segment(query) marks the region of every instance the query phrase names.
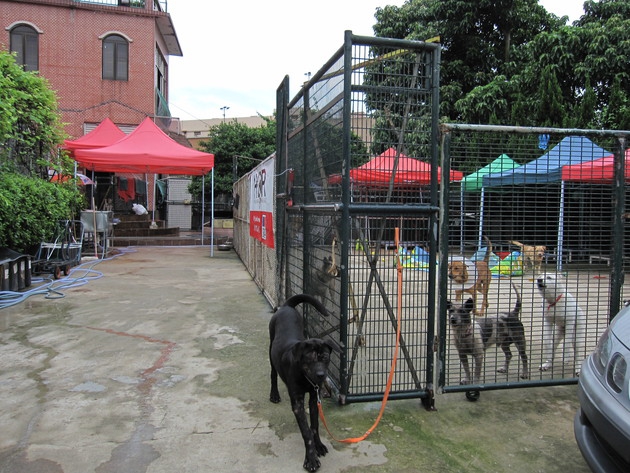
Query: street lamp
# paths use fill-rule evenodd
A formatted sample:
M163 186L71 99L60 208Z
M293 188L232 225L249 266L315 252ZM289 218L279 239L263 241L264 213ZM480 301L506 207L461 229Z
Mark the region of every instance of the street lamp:
M226 114L226 110L230 108L229 106L224 106L219 109L222 110L223 114L223 121L225 124Z

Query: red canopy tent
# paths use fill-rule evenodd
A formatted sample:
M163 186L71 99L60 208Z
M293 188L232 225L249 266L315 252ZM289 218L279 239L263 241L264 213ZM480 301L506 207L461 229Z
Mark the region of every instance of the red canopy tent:
M612 184L614 177L614 156L610 155L602 158L573 165L567 165L563 167L561 176L563 181L578 182L597 184ZM625 153L625 181L630 183L630 148Z
M186 175L204 175L211 171L214 165L214 155L183 146L172 139L147 117L133 132L111 145L96 149L75 149L75 159L80 165L91 170L105 172L169 174Z
M113 144L126 136L125 133L116 126L111 119L107 118L98 125L98 126L88 133L77 139L73 140L65 140L64 144L64 148L68 150L72 153L78 149L92 149L99 148Z
M350 170L350 178L351 182L369 187L383 187L389 185L393 172L397 153L394 148L390 148L363 165ZM431 184L431 164L418 159L409 157L400 152L393 183L398 187L413 187ZM464 176L462 172L450 170L450 181L460 181ZM329 184L341 184L341 176L337 174L329 177ZM438 168L438 183L442 176L441 168Z
M82 166L93 171L127 173L194 175L201 175L205 181L205 175L214 169L214 155L183 146L171 138L158 127L148 116L140 124L133 132L112 144L98 149L76 149L75 154L75 160ZM205 205L202 193L202 222L205 221L204 213ZM212 218L214 220L214 200L213 203ZM212 224L212 239L214 239L213 226Z

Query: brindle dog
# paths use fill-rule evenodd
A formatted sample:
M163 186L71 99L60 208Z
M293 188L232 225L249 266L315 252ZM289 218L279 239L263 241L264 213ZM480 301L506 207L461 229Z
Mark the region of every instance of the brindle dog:
M474 303L471 297L462 305L453 305L451 301L447 301L447 306L454 342L459 354L460 361L464 370L465 377L460 384L479 383L485 354L488 347L492 345L500 346L505 356L504 366L496 371L503 373L507 373L512 356L510 346L515 343L522 362L521 379L528 379L530 375L526 347L526 340L524 327L520 319L520 315L522 304L520 295L513 282L512 286L517 295L514 310L493 317L473 319L471 315ZM474 368L474 373L472 377L468 359L469 355L473 358Z

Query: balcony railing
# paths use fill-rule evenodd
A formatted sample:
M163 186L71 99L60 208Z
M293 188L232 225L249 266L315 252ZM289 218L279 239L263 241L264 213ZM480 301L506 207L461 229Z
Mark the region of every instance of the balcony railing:
M153 4L153 9L159 11L167 11L167 0L161 0L163 1L155 0L74 0L75 2L80 3L93 4L111 6L119 6L137 8L144 9L148 3L149 5Z

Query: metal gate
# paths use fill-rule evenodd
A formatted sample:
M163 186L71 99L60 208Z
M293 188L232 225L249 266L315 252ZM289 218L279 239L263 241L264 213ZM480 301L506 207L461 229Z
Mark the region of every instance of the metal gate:
M625 152L628 132L463 125L443 125L441 132L443 159L465 176L462 181L451 183L441 202L444 213L440 225L440 303L438 383L443 392L465 392L473 401L481 390L577 383L581 362L595 347L597 340L628 294L623 271L627 270L628 239L624 232L626 198ZM518 296L522 305L519 316L523 332L512 340L522 342L523 351L519 354L515 343L511 344L513 359L506 370L506 355L496 344L482 351L480 377L474 374L472 356L468 356L472 374L465 372L455 341L476 336L472 331L461 331L456 317L448 319L447 300L459 307L455 290L463 288L449 278L449 262L466 260L472 268L483 255L491 244L487 319L477 316L474 320L495 322L494 327L505 331L508 311L515 310ZM544 322L548 313L567 320L558 331L549 331ZM483 294L477 293L477 310L481 311Z
M288 100L288 78L278 90L277 203L278 216L276 224L279 293L282 299L303 291L320 297L335 316L326 319L309 308L304 308L308 336L331 339L339 348L331 361L330 374L340 403L382 399L393 360L397 326L397 304L402 305L400 351L389 398L420 398L428 406L432 404L437 267L436 262L438 214L438 134L439 46L431 43L356 36L346 31L343 47L307 82L293 100ZM418 257L417 264L405 271L400 301L397 294L396 248L393 234L398 227L405 251ZM424 168L417 167L419 159L409 168L409 157L422 159Z
M191 180L183 178L167 178L167 205L166 218L168 227L178 227L185 230L190 230L192 223L192 205L191 207L192 196L188 190Z
M474 400L481 390L577 383L577 370L630 291L624 284L625 259L630 248L624 231L626 192L625 154L628 132L458 125L438 125L440 46L428 43L355 36L346 31L344 46L289 100L287 78L278 90L278 138L276 159L278 296L281 300L302 291L318 296L336 316L327 318L305 307L306 335L330 339L339 346L329 369L339 403L382 399L387 387L401 308L400 357L393 376L390 398L420 398L427 408L433 405L434 379L440 392L465 392ZM509 328L512 335L509 354L494 344L480 349L477 374L471 357L465 356L472 366L468 374L455 342L458 336L487 338L476 325L459 332L451 315L463 312L492 327L498 345ZM478 262L488 264L488 293L466 292L477 279ZM579 320L554 329L545 323L546 314L551 312ZM461 282L451 270L458 266L470 269L469 283ZM402 289L399 294L397 262L403 264ZM401 233L399 245L394 244L395 228Z

